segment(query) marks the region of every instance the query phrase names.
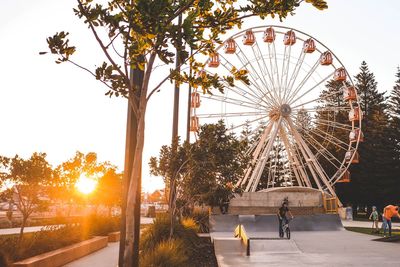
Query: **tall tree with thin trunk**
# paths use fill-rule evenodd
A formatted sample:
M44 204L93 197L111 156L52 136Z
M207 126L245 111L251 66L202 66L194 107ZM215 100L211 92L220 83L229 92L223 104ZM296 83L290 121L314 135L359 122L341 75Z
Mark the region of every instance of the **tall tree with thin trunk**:
M86 24L101 49L107 60L94 70L88 68L72 60L71 56L76 52L77 48L69 44L68 33L63 31L55 34L47 39L51 53L58 56L56 63L69 62L92 75L109 89L105 94L111 96L122 96L127 98L137 122L135 150L131 166L132 172L129 181L126 205L126 226L124 266L138 266L138 252L137 248L138 236L134 234L139 230L140 218L134 216L134 211L139 205L141 170L144 141L145 117L148 101L153 94L157 92L166 81L171 80L190 83L194 87L202 86L204 92L208 92L212 87L223 91L223 80L232 84L235 80L245 80L246 73L232 70L232 76L222 77L209 75L201 77L196 76L204 65L200 60L199 54L212 54L215 50L215 45L221 43L220 35L233 28L242 24L244 19L257 16L263 18L276 15L282 19L293 13L303 0L273 1L255 0L247 1L243 4L238 3L234 0L183 0L179 1L171 0L111 0L105 5L104 1L84 0L77 0L77 6L74 10L75 14ZM159 63L171 65L176 61L176 50L180 64L171 68L171 72L165 77L153 76ZM138 87L131 83L129 77L130 68L143 70L144 74L142 82ZM324 0L306 0L318 9L324 9L328 6ZM193 74L181 73L175 71L185 64L190 64ZM152 78L157 79L158 84L151 89L149 85ZM178 18L182 14L182 23L178 24ZM140 91L139 98L134 92ZM194 53L189 56L191 49Z

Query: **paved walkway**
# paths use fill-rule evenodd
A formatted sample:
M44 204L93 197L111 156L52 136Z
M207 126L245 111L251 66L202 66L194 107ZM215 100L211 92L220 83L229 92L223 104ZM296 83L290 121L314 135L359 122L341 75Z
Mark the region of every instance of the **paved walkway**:
M245 248L240 241L231 237L226 238L222 237L214 240L215 250L220 267L237 266L245 267L272 266L297 266L295 267L325 266L400 266L400 258L397 256L400 249L400 243L389 243L372 241L373 236L353 232L344 230L336 231L292 232L292 240L274 238L276 233L268 240L251 240L251 256L246 256ZM257 233L261 236L264 233ZM271 235L271 233L264 234Z
M20 233L20 229L19 227L17 228L10 228L0 229L0 235L18 234ZM24 229L24 233L35 232L42 231L40 230L45 230L47 229L45 228L49 226L33 226L35 227L25 227ZM141 220L141 224L149 224L153 223L154 218L142 217ZM53 225L56 226L58 225Z
M119 242L114 243L108 243L107 247L100 250L84 257L80 259L74 261L64 266L65 267L84 267L88 266L101 267L114 267L118 265ZM154 218L141 217L141 224L149 224L153 223Z
M72 262L64 266L65 267L91 267L89 266L98 267L116 267L118 264L119 242L115 242L117 243L109 243L107 247L100 250L82 258L78 260Z
M17 227L19 228L12 228L0 229L0 235L6 235L15 234L19 234L21 228ZM24 229L24 233L35 232L41 231L42 230L46 230L46 226L35 226L33 227L25 227ZM47 228L47 229L51 230L48 228ZM53 225L56 226L58 225Z
M352 221L342 220L342 223L344 227L354 227L371 228L372 226L372 221ZM400 223L392 223L392 229L400 230ZM379 222L379 227L383 226L382 225L382 222Z

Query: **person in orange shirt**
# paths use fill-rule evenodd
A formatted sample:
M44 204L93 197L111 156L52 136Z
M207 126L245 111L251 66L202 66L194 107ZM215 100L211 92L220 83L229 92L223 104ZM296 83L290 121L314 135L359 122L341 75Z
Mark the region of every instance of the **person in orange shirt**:
M400 218L399 209L399 207L397 206L389 205L384 208L384 212L383 216L386 221L386 226L384 229L384 238L386 235L386 231L388 227L389 230L389 236L391 236L391 227L392 229L391 221L392 217L396 216Z

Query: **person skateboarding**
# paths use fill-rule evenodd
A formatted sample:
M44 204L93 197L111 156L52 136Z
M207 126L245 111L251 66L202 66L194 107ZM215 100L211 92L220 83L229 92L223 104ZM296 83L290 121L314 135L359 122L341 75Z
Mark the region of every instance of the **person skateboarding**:
M389 205L384 208L384 215L383 213L384 218L386 221L386 227L384 227L384 237L386 237L386 231L388 228L389 232L389 237L390 237L392 233L391 234L392 226L391 221L392 217L396 216L400 218L399 210L399 206Z
M282 238L284 237L283 224L287 224L288 222L287 214L289 214L292 220L293 218L293 216L290 211L288 205L288 200L289 199L285 198L281 206L278 211L279 227L279 237Z
M372 211L369 217L369 220L372 220L373 224L372 222L372 233L379 233L379 228L378 224L379 220L379 215L377 211L377 209L374 205L372 208Z

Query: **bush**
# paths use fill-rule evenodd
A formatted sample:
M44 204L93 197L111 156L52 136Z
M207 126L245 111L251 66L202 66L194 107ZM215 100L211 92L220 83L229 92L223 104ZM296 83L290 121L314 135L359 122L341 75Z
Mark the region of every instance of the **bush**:
M159 242L154 249L144 254L143 255L140 261L140 265L146 267L183 267L188 266L188 258L184 252L184 246L182 240L176 239L171 240Z
M0 266L3 267L7 267L11 266L11 264L8 259L7 255L6 255L0 251Z
M91 236L101 236L108 235L108 233L118 231L120 230L120 217L115 217L103 216L91 215L93 216L86 217L81 220L81 223L86 230L87 228Z
M198 225L200 234L201 233L209 233L209 212L205 210L203 210L199 208L195 208L192 213L191 216L195 221Z
M142 251L149 251L154 250L156 246L160 243L169 239L170 229L170 222L169 218L167 214L160 214L155 218L154 222L145 229L142 234L141 237L140 247ZM175 221L174 226L173 235L175 239L181 239L184 243L187 255L190 257L198 242L199 242L199 238L194 230L189 228L185 228L179 221Z
M11 260L16 261L31 257L43 253L76 243L90 238L89 234L84 232L81 225L68 225L62 227L50 226L38 232L24 234L24 239L18 248L18 241L19 235L3 236L0 240L0 247L3 253L5 253Z
M181 220L181 223L184 228L189 229L197 233L198 231L199 233L199 226L196 221L192 218L190 217L186 217Z
M52 225L44 227L41 231L33 233L25 233L22 242L18 248L18 241L19 235L0 236L0 250L7 255L11 260L16 261L27 258L63 247L86 240L96 235L108 235L108 233L119 230L120 222L119 218L102 216L91 216L85 217L74 218L73 223L66 223L64 226Z

